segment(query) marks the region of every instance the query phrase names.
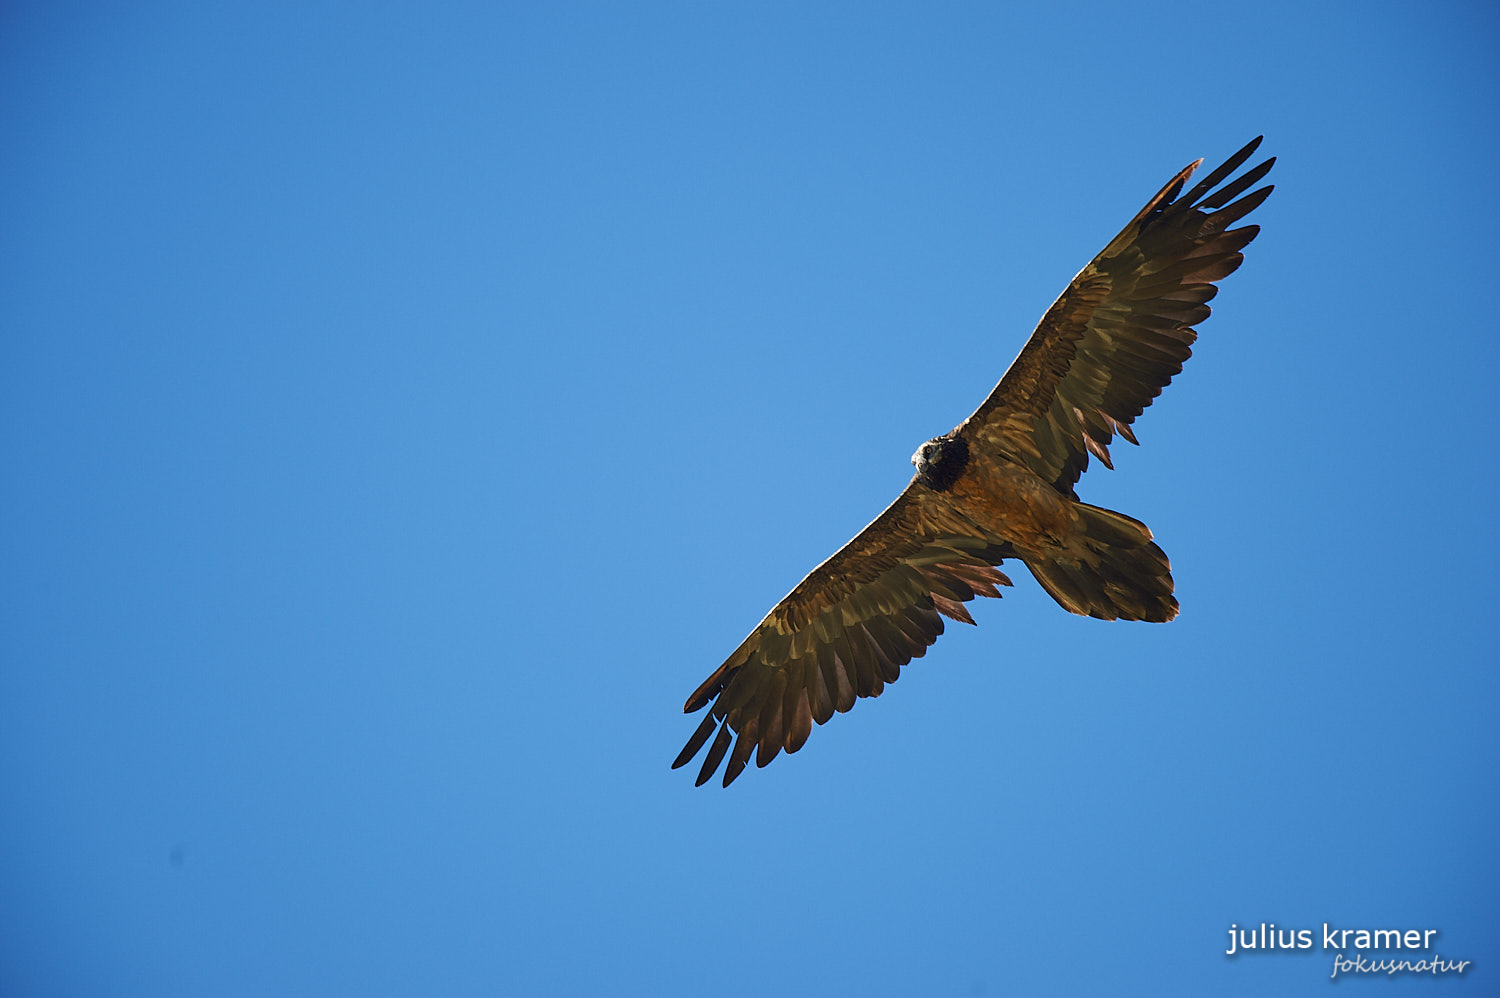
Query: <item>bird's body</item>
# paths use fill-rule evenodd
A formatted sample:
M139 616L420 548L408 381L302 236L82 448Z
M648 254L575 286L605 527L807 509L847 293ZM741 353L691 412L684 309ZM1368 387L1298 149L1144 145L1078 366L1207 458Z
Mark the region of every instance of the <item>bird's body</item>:
M1237 268L1258 227L1226 228L1265 200L1270 186L1241 197L1274 163L1271 159L1215 191L1252 153L1257 138L1180 199L1176 197L1197 163L1180 172L1073 281L1048 312L989 398L959 428L924 444L912 458L918 473L890 507L794 588L686 702L687 712L714 705L674 763L683 766L714 736L697 779L701 786L726 758L725 786L743 770L753 752L762 767L781 751L800 750L812 728L897 680L901 666L924 653L943 630L942 616L973 624L964 604L977 596L997 597L1010 580L996 568L1005 559L1020 559L1054 600L1071 612L1107 619L1167 621L1178 613L1168 559L1139 520L1080 502L1074 489L1091 456L1110 466L1108 447L1115 434L1136 443L1130 425L1185 362L1218 280Z

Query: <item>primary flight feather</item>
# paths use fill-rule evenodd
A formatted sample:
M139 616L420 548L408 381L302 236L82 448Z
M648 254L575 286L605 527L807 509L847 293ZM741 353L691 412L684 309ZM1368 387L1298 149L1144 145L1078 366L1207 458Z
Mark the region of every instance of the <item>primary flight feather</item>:
M952 432L924 443L912 458L917 473L896 500L862 532L800 582L686 701L686 713L712 706L672 765L683 767L708 745L696 782L705 784L723 763L725 787L743 771L752 755L762 767L782 751L797 752L812 730L862 697L874 697L943 633L943 616L973 624L965 604L976 596L997 597L1010 580L995 566L1018 558L1056 602L1071 612L1103 619L1168 621L1178 614L1168 560L1145 525L1129 516L1080 502L1074 488L1092 456L1112 468L1108 448L1116 434L1135 444L1131 424L1181 369L1220 280L1237 269L1259 226L1228 228L1264 201L1272 186L1245 193L1269 172L1273 157L1225 184L1260 145L1258 137L1183 194L1201 159L1179 172L1075 278L1045 314L1019 355L978 410Z

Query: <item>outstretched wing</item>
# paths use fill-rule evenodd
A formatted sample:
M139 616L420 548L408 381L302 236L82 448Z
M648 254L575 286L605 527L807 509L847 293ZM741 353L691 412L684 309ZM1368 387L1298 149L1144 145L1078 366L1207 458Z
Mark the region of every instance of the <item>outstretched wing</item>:
M1174 177L1074 280L1044 316L1026 345L984 404L961 427L966 439L1020 462L1069 496L1092 455L1111 468L1108 447L1115 433L1136 444L1130 425L1181 369L1198 334L1192 327L1209 315L1216 282L1239 268L1241 251L1258 233L1258 225L1227 229L1266 199L1271 185L1239 197L1267 174L1275 160L1271 158L1223 187L1219 186L1251 156L1262 140L1257 137L1180 198L1185 183L1202 161L1194 162Z
M765 618L725 662L686 700L685 713L713 706L672 766L683 767L714 737L695 783L708 782L728 754L722 785L727 786L742 772L754 750L758 767L767 765L780 751L795 752L806 742L813 726L851 708L858 697L877 697L912 658L921 656L943 631L942 615L968 623L975 622L962 605L976 596L999 597L998 587L1011 582L993 566L1012 554L1008 547L977 536L973 527L950 511L947 501L914 478L897 500L844 547L808 575Z

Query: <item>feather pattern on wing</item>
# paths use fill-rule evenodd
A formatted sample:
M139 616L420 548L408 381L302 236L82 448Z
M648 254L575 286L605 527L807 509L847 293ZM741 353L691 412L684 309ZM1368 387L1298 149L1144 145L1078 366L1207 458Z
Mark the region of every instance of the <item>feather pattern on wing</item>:
M894 503L837 553L815 569L775 607L722 666L689 697L684 710L691 713L713 702L713 708L674 762L674 768L687 764L713 735L715 740L699 772L698 785L710 779L724 758L731 737L737 736L722 779L727 787L747 765L753 752L758 766L766 766L780 751L795 752L806 742L813 726L850 709L858 698L877 696L899 677L901 667L923 654L944 630L942 616L973 624L962 604L978 596L997 597L1010 580L993 566L1012 553L931 500L932 492L915 479Z
M1181 369L1198 334L1193 327L1209 315L1216 282L1239 267L1243 248L1258 234L1259 226L1227 227L1262 203L1273 189L1268 185L1223 206L1266 175L1275 160L1271 158L1215 192L1215 188L1252 155L1262 140L1257 137L1183 196L1177 196L1201 160L1176 175L1071 283L1043 317L1031 338L988 398L960 430L970 441L991 447L1024 464L1070 497L1091 456L1112 469L1109 445L1116 434L1136 444L1131 424Z

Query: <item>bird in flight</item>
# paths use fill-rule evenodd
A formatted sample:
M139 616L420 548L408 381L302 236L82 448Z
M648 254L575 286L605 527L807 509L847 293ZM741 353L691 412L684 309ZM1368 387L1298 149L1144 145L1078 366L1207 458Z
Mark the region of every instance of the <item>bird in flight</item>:
M1228 228L1267 199L1271 185L1245 193L1269 173L1274 157L1225 183L1256 151L1259 136L1183 194L1201 159L1181 170L1073 280L1046 313L1012 365L977 411L951 432L923 443L912 458L917 473L893 503L845 546L807 575L687 699L685 713L711 708L672 765L681 768L709 745L695 783L702 786L724 762L723 786L733 783L753 755L761 768L782 751L797 752L817 725L897 681L901 666L922 655L944 630L943 618L974 624L965 604L976 596L995 597L1012 582L995 566L1018 558L1048 594L1069 612L1107 620L1169 621L1178 613L1168 559L1143 522L1079 500L1074 488L1092 457L1112 468L1108 447L1115 435L1137 444L1131 424L1181 369L1220 280L1238 268L1258 225Z

